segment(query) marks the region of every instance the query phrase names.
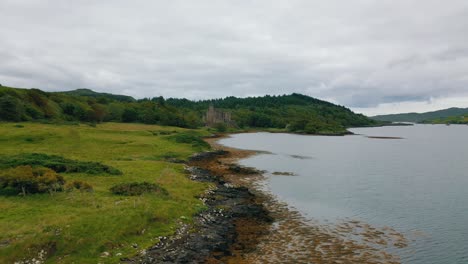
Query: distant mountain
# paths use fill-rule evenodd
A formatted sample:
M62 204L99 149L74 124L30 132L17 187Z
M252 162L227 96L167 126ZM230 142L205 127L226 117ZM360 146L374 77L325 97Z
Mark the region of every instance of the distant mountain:
M58 93L77 96L83 96L97 98L106 98L112 100L123 102L132 102L136 101L133 97L124 95L118 95L107 93L101 93L93 91L89 89L83 88L74 90L69 91L59 92Z
M450 108L436 111L420 113L403 113L399 114L379 115L370 118L379 121L402 122L413 122L417 123L430 121L431 120L448 118L449 117L468 115L468 108L457 108L453 107L455 108Z

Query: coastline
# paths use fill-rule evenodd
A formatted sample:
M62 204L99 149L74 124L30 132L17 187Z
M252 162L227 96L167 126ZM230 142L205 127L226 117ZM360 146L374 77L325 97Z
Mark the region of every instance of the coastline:
M127 263L176 263L185 262L208 263L359 263L367 264L380 263L400 264L400 258L386 251L387 247L404 248L409 243L404 236L390 227L380 229L359 221L344 221L331 225L316 222L306 218L298 211L277 199L274 195L263 190L259 184L265 177L257 169L241 167L237 164L238 160L260 153L252 150L243 150L220 145L218 140L230 136L229 134L204 139L212 146L213 151L194 155L187 164L187 168L193 180L209 182L215 186L199 199L204 199L207 209L194 217L193 226L182 226L172 238L162 238L160 242L133 259L124 261ZM360 238L361 242L346 238L351 234Z
M172 237L160 237L158 243L150 248L141 251L139 255L129 259L121 259L122 263L249 263L242 260L245 253L253 251L259 242L259 238L266 234L273 220L263 205L263 200L259 196L252 193L246 185L227 176L235 174L239 180L244 177L261 175L256 171L244 170L238 171L233 162L254 154L256 152L221 148L214 142L220 138L207 138L206 141L213 147L212 151L199 153L191 157L186 164L186 169L189 173L192 180L211 183L213 185L203 195L198 198L204 202L206 209L194 216L193 223L188 225L180 223L180 227Z

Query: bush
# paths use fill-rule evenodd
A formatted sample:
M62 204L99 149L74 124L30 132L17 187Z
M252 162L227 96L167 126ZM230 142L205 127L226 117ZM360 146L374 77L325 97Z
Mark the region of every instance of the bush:
M219 132L222 133L222 132L226 132L228 127L227 126L225 123L216 123L214 126L214 127L218 133Z
M0 187L1 193L5 194L22 193L24 196L28 193L40 193L61 191L65 182L64 178L51 169L40 167L34 168L28 165L26 166L19 166L5 171L0 174Z
M113 194L129 196L136 196L141 195L145 193L156 193L165 196L169 195L168 194L167 190L160 186L156 184L145 182L140 183L134 182L132 183L124 183L113 186L110 190Z
M10 168L25 165L46 167L60 173L77 173L98 174L105 173L113 175L119 175L123 173L120 170L97 162L86 162L67 159L57 155L50 155L39 153L24 153L13 156L6 156L0 157L0 168Z
M74 181L70 183L68 183L66 184L64 189L67 191L79 190L81 192L91 192L93 191L93 187L89 183L82 181Z
M209 149L210 145L206 142L199 136L196 135L192 133L185 132L183 133L178 133L169 137L168 138L178 143L182 143L189 144L196 148Z
M9 95L5 95L5 96L0 97L0 120L11 121L21 121L24 113L23 105L21 103L18 99L14 97Z

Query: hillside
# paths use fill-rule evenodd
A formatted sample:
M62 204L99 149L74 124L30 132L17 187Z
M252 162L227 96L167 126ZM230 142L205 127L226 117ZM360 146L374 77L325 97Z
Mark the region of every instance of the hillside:
M125 102L132 102L136 101L133 97L124 95L117 95L106 93L100 93L87 89L81 88L83 89L78 89L69 91L59 92L59 93L68 95L83 96L91 97L101 99L105 99L118 101Z
M445 109L436 111L421 113L404 113L400 114L380 115L371 117L371 119L380 121L401 122L412 122L419 123L425 121L433 120L438 119L442 119L459 116L468 115L468 108L449 108Z
M422 121L421 123L430 124L468 124L468 114L466 115L452 116L444 118L439 118L427 120Z
M271 128L294 132L314 134L341 134L346 133L346 128L351 127L375 125L379 123L360 114L356 114L347 108L300 94L243 98L229 97L222 99L195 101L180 99L157 97L150 99L136 100L129 96L99 93L86 89L81 89L65 92L46 92L36 89L22 89L7 87L0 87L0 120L7 121L35 121L74 122L78 121L99 123L109 121L130 123L134 122L192 128L203 126L203 115L210 105L227 112L231 113L236 129Z

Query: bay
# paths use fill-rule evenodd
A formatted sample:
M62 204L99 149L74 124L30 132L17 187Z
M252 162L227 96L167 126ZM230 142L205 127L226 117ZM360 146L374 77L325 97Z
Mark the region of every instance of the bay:
M342 219L357 219L376 226L389 226L402 233L410 239L409 246L396 252L401 258L403 263L456 263L468 263L468 126L423 125L350 129L355 135L338 137L326 136L312 136L276 133L256 133L236 134L219 142L224 145L237 148L264 151L270 153L262 153L240 161L241 165L253 167L266 171L266 188L281 200L291 205L307 217L316 220L333 222ZM400 137L400 139L370 138L368 137ZM280 176L281 172L291 173L296 176Z

